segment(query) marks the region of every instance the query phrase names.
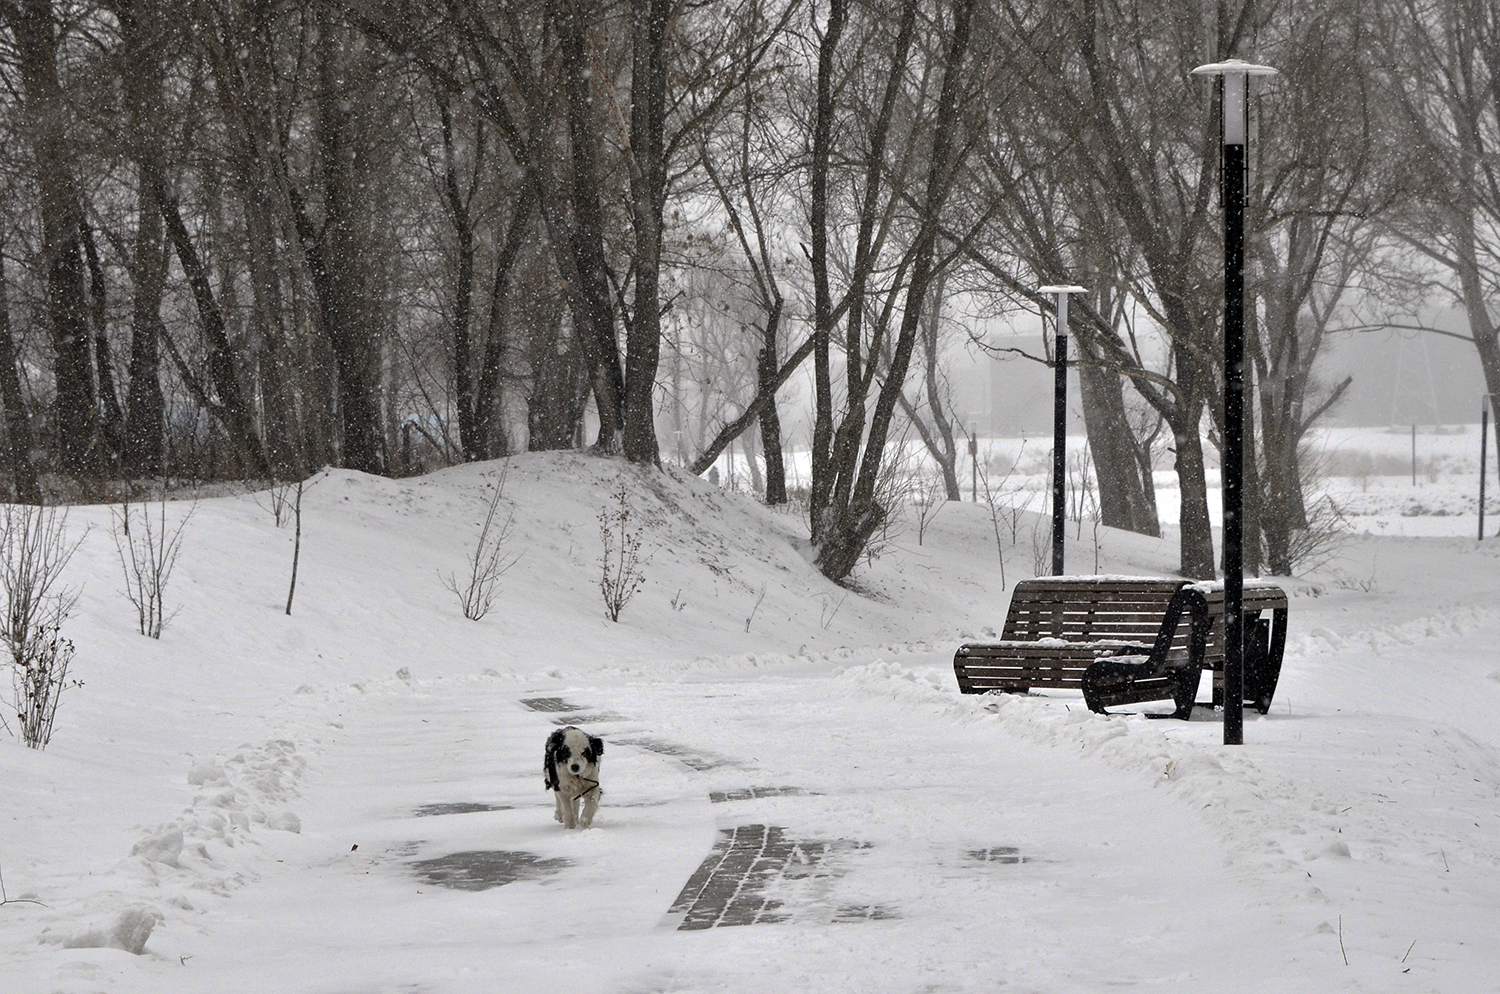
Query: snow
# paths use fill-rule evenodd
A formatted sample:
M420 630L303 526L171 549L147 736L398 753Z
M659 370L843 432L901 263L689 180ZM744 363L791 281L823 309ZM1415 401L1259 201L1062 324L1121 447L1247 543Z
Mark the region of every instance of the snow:
M175 614L158 642L137 634L104 507L74 507L67 526L83 540L67 580L83 592L67 632L79 649L48 750L0 740L0 990L7 992L771 991L1467 991L1494 990L1500 959L1492 924L1500 903L1500 541L1353 532L1317 573L1280 580L1291 598L1288 652L1271 714L1246 713L1244 747L1224 748L1220 720L1201 707L1191 723L1088 713L1078 695L960 696L950 662L962 641L995 638L1006 612L988 509L945 504L917 545L915 522L893 532L846 590L810 567L803 519L693 479L572 453L510 459L503 502L515 512L511 567L488 617L468 622L442 579L465 568L501 465L482 463L405 481L328 471L305 494L297 598L284 614L293 535L274 523L266 494L230 494L197 502L166 597ZM543 741L559 719L604 737L603 801L593 829L568 832L555 823L540 769ZM641 534L646 583L613 624L599 591L599 513L623 481ZM1087 528L1068 548L1070 572L1162 576L1176 563L1176 541ZM1007 579L1028 577L1030 517L1006 556ZM1455 471L1421 486L1461 494L1472 482ZM726 878L737 902L714 912L709 891ZM762 872L725 878L749 845Z

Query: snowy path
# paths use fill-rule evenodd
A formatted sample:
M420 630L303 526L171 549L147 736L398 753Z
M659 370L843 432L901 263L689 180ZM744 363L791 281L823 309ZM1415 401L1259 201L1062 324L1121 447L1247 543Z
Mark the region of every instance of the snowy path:
M168 911L144 958L103 949L67 951L51 986L40 948L21 990L376 992L570 989L601 992L1022 990L1240 991L1249 976L1268 991L1463 990L1500 971L1489 915L1500 889L1500 758L1487 722L1500 691L1453 700L1449 724L1432 722L1429 695L1455 695L1487 666L1495 632L1484 621L1457 631L1375 632L1337 644L1304 643L1288 662L1287 680L1306 698L1247 720L1247 749L1223 751L1217 721L1158 722L1088 715L1075 699L966 698L953 693L946 649L914 646L848 652L841 672L822 659L726 657L566 686L487 676L368 681L267 702L269 742L195 764L175 792L188 806L87 891L130 893ZM594 830L568 833L555 824L540 775L540 745L557 721L573 721L606 738L605 799ZM1412 651L1443 662L1387 693L1357 683L1363 659Z
M1144 777L1122 773L1105 762L1013 736L994 716L942 694L920 704L889 692L888 663L842 677L808 676L519 691L509 682L475 679L387 685L347 696L328 719L342 726L311 762L297 806L304 833L269 838L261 878L236 894L193 941L172 940L191 959L168 969L175 990L275 989L307 992L511 990L650 991L1097 990L1106 983L1141 990L1237 990L1239 977L1280 975L1295 990L1295 950L1285 948L1286 925L1228 865L1212 833L1189 805ZM561 716L606 737L605 802L594 831L567 833L554 823L539 772L541 742ZM753 834L762 858L712 927L714 896L683 893L702 860ZM531 710L521 700L554 697L587 709L562 715ZM1263 962L1273 943L1284 969ZM733 878L733 853L719 872Z

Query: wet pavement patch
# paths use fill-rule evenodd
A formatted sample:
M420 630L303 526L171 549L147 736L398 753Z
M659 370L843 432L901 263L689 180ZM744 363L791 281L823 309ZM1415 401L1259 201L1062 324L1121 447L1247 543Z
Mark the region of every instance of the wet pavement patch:
M712 791L709 796L711 803L721 803L784 796L808 796L811 792L799 787L752 787L723 791Z
M900 917L893 908L883 905L852 905L839 908L833 919L837 923L849 923L880 920L892 920Z
M614 739L615 744L636 747L675 759L697 772L703 772L735 765L732 761L692 750L678 745L647 738L632 737Z
M837 876L841 872L828 861L831 853L860 847L856 843L801 840L789 837L783 827L754 824L722 830L712 851L688 881L668 913L680 917L679 931L786 921L792 917L790 908L767 892L780 881ZM887 909L879 909L880 914L853 914L860 909L840 908L835 919L845 921L892 916Z
M561 698L551 697L543 697L539 698L523 699L519 702L525 707L533 711L542 712L574 712L588 710L586 707L570 703Z
M412 811L412 817L424 817L509 810L513 809L513 805L498 805L476 802L447 802L423 805L416 808Z
M420 879L429 884L460 890L480 891L523 880L540 879L557 873L571 865L571 861L563 858L544 858L528 852L512 851L466 851L410 863Z
M1019 852L1016 847L1006 846L999 846L982 849L971 850L967 853L968 857L979 862L995 864L1018 864L1028 861Z
M626 717L613 712L601 711L602 712L576 713L571 713L565 716L552 719L555 725L571 725L576 723L587 724L598 724L615 723L627 721Z

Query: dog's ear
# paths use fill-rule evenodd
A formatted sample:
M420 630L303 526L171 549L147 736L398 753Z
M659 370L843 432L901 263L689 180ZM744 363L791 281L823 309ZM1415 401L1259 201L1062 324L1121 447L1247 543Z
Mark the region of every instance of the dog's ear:
M593 736L588 736L589 746L585 753L585 759L592 763L597 763L602 756L604 749L604 743L599 737Z
M557 789L558 781L556 765L560 748L566 754L566 746L564 740L564 729L557 729L547 739L544 751L544 781L546 789Z

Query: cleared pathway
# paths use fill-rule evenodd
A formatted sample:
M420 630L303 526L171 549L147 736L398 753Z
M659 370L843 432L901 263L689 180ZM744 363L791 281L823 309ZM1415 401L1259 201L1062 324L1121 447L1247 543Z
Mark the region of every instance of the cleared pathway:
M304 831L269 842L264 876L237 893L205 929L183 978L202 977L201 990L396 991L1098 991L1103 984L1139 990L1238 990L1251 977L1296 989L1296 945L1211 838L1196 812L1150 781L1051 746L1022 742L993 720L971 719L873 692L858 682L825 675L541 688L480 680L391 685L348 696L327 717L331 735L311 758L298 807ZM574 722L606 738L603 805L593 830L568 833L555 823L541 776L541 743L558 722ZM1264 962L1274 943L1280 963Z

